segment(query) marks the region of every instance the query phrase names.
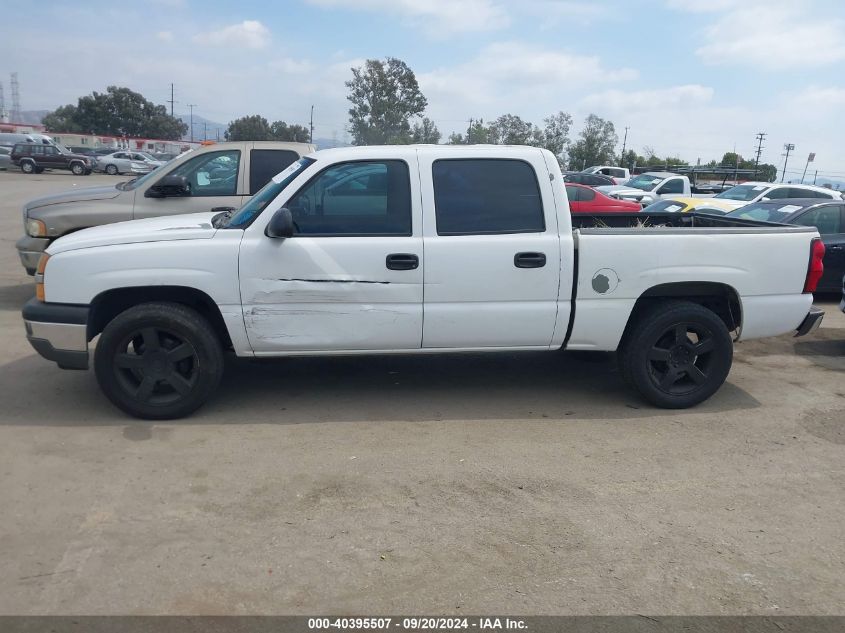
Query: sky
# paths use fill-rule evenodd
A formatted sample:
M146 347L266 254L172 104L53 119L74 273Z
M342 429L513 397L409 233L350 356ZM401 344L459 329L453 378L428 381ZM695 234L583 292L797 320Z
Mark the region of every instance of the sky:
M734 149L747 158L755 153L757 132L767 132L761 161L783 166L783 144L794 143L786 178L800 177L809 151L817 154L808 171L845 179L845 147L842 130L845 107L845 4L840 0L342 0L237 1L151 0L142 3L86 2L47 2L5 3L0 12L0 74L10 106L9 72L18 71L23 110L51 109L112 85L128 86L160 105L170 98L170 83L174 83L177 114L195 104L194 113L224 123L241 116L258 113L269 119L306 124L314 104L315 136L345 140L348 121L345 81L366 58L397 57L411 66L428 101L427 114L445 135L466 129L468 118L489 120L508 112L542 126L542 119L562 109L575 118L571 136L576 136L586 115L594 113L615 122L620 143L628 126L627 147L706 162Z

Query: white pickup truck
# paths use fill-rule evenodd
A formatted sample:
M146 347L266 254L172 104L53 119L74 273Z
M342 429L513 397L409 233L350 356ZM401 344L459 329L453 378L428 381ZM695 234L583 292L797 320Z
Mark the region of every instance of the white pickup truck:
M654 405L675 408L690 407L714 394L731 368L734 341L817 328L823 314L812 307L812 291L820 273L823 246L815 229L691 214L667 214L662 226L642 226L643 213L615 216L614 222L637 221L636 226L589 228L593 215L572 220L558 163L552 153L536 148L481 146L394 146L331 149L308 155L290 166L237 211L151 218L85 229L52 242L38 264L35 297L23 309L28 339L40 354L66 368L88 368L90 342L98 335L93 364L100 387L114 404L134 416L155 419L180 417L194 411L219 388L226 350L243 357L518 350L618 350L622 377Z
M685 197L691 197L691 185L688 177L669 172L647 172L633 177L622 185L615 185L600 186L596 189L608 195L619 199L639 202L645 207L663 198L676 196Z

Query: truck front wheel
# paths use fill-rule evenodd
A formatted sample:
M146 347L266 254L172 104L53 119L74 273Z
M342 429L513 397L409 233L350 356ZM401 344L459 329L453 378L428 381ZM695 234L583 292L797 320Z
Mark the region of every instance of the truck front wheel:
M147 419L171 419L186 416L198 408L213 394L222 377L224 361L221 345L212 327L200 313L181 304L157 302L138 305L119 314L104 329L95 349L95 373L101 389L113 404L132 416Z
M662 408L686 408L696 405L713 395L725 381L732 365L733 344L726 326L715 313L700 305L685 301L662 301L648 307L637 315L637 320L629 329L619 351L619 365L623 378L651 403Z

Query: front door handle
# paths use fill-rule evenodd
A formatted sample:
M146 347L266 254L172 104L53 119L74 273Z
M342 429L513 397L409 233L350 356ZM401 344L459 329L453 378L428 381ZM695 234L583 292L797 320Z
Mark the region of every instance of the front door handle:
M546 262L546 257L544 253L536 252L521 252L514 255L514 265L518 268L540 268L545 266Z
M387 255L386 260L386 267L391 270L413 270L419 268L419 259L417 255L405 253L396 253Z

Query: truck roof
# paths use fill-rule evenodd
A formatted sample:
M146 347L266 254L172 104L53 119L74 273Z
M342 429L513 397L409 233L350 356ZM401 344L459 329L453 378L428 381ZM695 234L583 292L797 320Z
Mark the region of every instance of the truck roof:
M428 154L442 155L447 154L482 155L491 154L497 157L510 156L519 157L548 151L537 147L518 145L448 145L426 144L412 144L410 145L375 145L342 147L320 150L309 155L335 160L344 158L404 156L411 151L416 151L423 155Z
M671 172L661 171L648 171L650 172L645 172L639 175L654 176L662 178L677 177L681 175L676 173Z

